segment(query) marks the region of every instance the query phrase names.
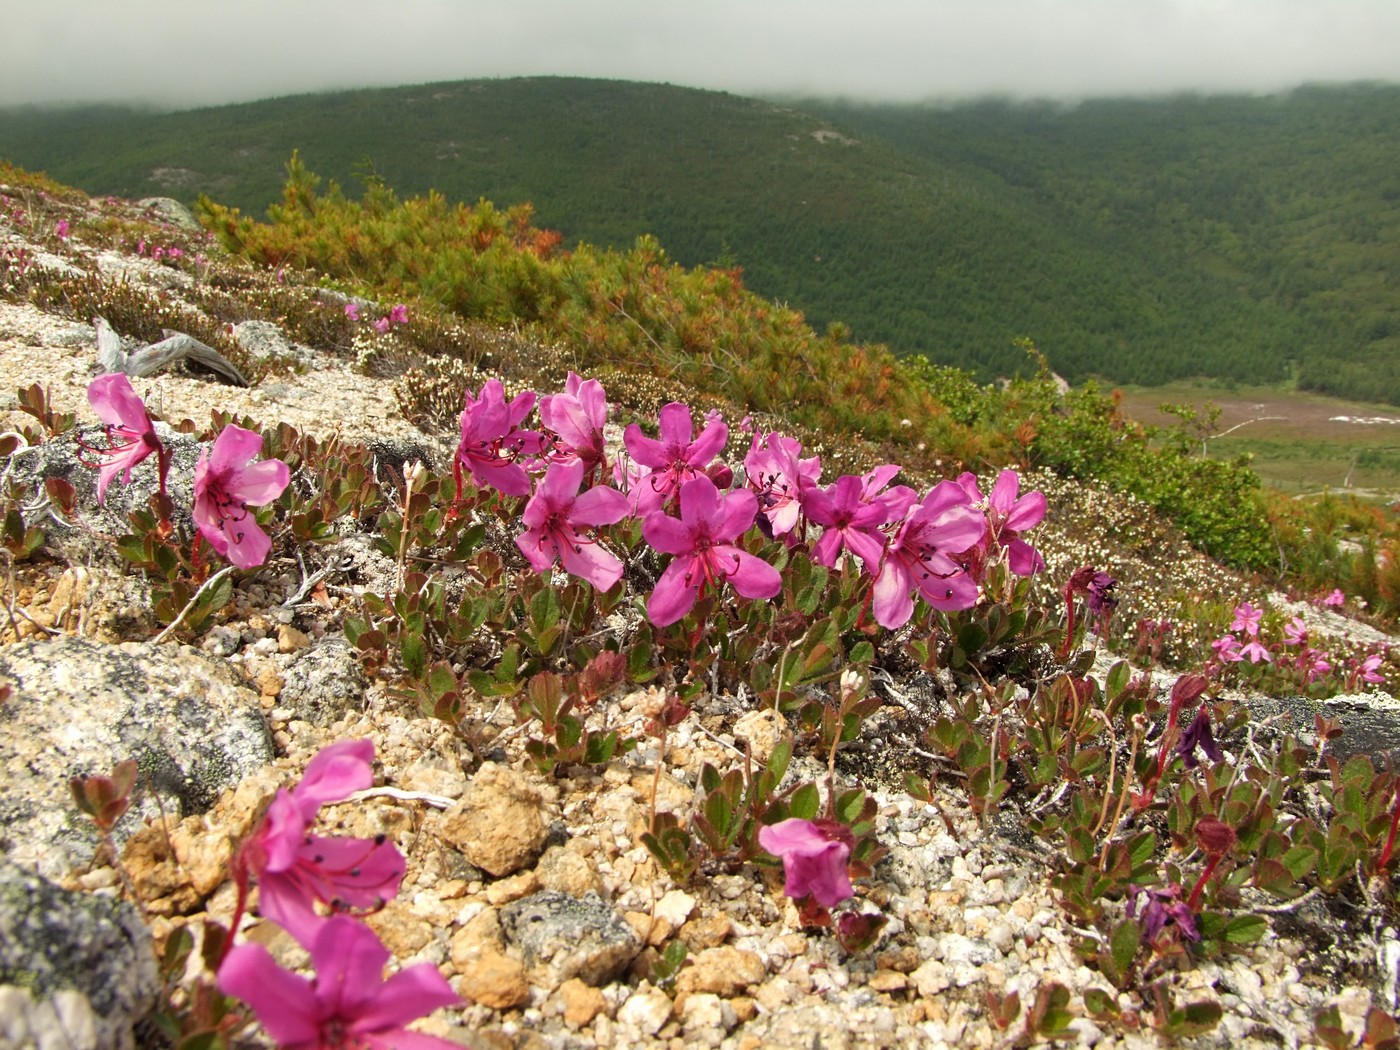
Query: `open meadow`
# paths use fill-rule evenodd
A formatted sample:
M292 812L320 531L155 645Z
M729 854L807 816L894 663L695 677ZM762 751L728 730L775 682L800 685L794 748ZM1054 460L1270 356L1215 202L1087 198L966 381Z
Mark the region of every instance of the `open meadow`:
M1264 387L1235 387L1230 389L1199 383L1180 383L1157 387L1123 388L1123 412L1139 422L1167 428L1181 421L1160 409L1163 403L1192 406L1204 422L1209 404L1219 408L1219 416L1204 442L1212 458L1227 459L1243 454L1252 454L1252 466L1269 486L1300 496L1329 492L1354 494L1391 503L1400 497L1400 410L1387 406Z

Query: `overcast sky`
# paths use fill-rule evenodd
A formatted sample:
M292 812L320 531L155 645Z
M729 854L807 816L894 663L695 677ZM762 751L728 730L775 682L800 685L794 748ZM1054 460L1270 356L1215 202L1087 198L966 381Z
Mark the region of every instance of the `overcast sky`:
M0 106L28 102L147 102L182 108L310 91L470 78L554 74L656 81L749 94L812 93L884 100L953 99L992 93L1061 98L1187 90L1265 92L1309 82L1366 79L1400 81L1400 0L334 0L241 0L236 4L194 0L17 0L0 19Z

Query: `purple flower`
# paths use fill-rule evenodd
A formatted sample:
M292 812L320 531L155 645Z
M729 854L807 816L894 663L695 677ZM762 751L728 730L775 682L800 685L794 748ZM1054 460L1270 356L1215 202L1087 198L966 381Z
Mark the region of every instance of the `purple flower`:
M55 229L55 233L58 238L62 240L68 239L70 232L70 224L66 219L62 219L57 222Z
M659 414L660 440L647 437L636 423L630 424L624 432L624 444L631 458L649 471L629 487L628 495L638 516L644 516L669 504L685 482L706 475L712 460L726 445L728 434L727 425L717 418L708 422L699 435L693 439L693 424L689 407L676 401L662 407Z
M658 551L674 555L647 601L647 615L654 625L665 627L685 617L705 588L717 588L727 580L740 595L753 599L773 597L781 591L781 577L774 567L732 544L753 524L757 511L757 498L745 488L722 495L711 480L703 475L685 481L679 491L679 520L656 510L645 519L642 532L647 542Z
M797 528L802 514L804 493L815 489L820 473L820 457L800 458L801 446L797 440L770 432L761 445L758 434L754 436L750 450L744 461L749 488L755 492L759 502L759 520L766 535L773 537L790 535Z
M407 306L404 304L397 304L391 308L388 319L391 324L407 324L409 319Z
M1322 599L1321 604L1326 607L1333 608L1340 608L1345 605L1346 597L1343 591L1339 589L1335 589Z
M582 461L587 478L605 463L604 425L609 414L603 386L595 379L585 381L572 371L568 375L564 393L541 397L539 405L540 417L545 427L555 435L553 459L558 462Z
M826 489L813 489L803 498L803 505L810 521L822 526L824 530L812 549L813 560L828 567L835 567L842 552L847 551L860 558L865 571L873 575L877 572L883 554L886 537L879 529L891 519L887 502L867 500L866 495L868 489L862 477L844 474Z
M156 435L145 406L124 373L110 373L94 379L88 387L88 399L93 409L106 426L109 447L105 450L93 450L98 456L98 495L100 503L105 501L105 491L113 478L120 474L124 483L129 483L132 469L153 452L157 455L160 492L165 491L170 456Z
M361 308L359 304L355 302L348 302L344 308L344 312L348 319L357 323L360 319L361 313Z
M388 333L391 326L391 322L388 316L384 316L379 318L373 322L373 326L376 332L382 335Z
M1234 618L1229 628L1232 632L1243 630L1252 637L1258 636L1260 623L1263 613L1261 609L1257 609L1247 602L1243 602L1234 609Z
M258 524L249 508L266 504L281 495L289 481L289 469L282 460L272 459L249 464L250 459L262 450L262 436L230 423L216 438L212 451L203 451L195 468L193 517L200 533L215 550L239 569L262 565L270 551L271 541Z
M1106 572L1098 571L1093 573L1088 582L1085 590L1087 604L1090 610L1099 615L1111 612L1118 602L1117 598L1111 594L1116 585L1116 579Z
M348 908L373 909L396 896L406 865L397 848L383 839L329 838L307 833L323 804L340 801L372 785L373 742L364 739L340 742L325 748L310 762L300 783L291 790L279 789L258 828L241 848L235 866L258 879L262 915L281 926L307 948L328 920L317 914L314 905L317 900L338 911Z
M814 822L797 818L791 818L758 829L760 847L783 860L785 875L784 894L795 899L811 896L821 907L830 908L854 895L847 868L854 839L849 829L836 822L824 820Z
M467 468L478 487L491 487L508 496L527 496L530 491L530 481L524 469L516 461L521 455L537 455L543 447L543 439L537 432L521 430L519 425L535 406L536 394L526 391L507 403L500 379L491 379L481 389L479 400L468 391L465 395L465 405L460 418L461 437L454 461L454 473L460 493L462 485L462 467Z
M1183 759L1185 767L1192 770L1199 764L1194 753L1197 746L1212 761L1218 762L1223 760L1224 754L1215 743L1208 712L1203 705L1193 722L1182 734L1176 746L1176 754Z
M1134 884L1129 885L1126 912L1128 918L1135 919L1141 904L1141 920L1143 939L1151 946L1167 928L1175 930L1182 939L1194 942L1200 939L1193 914L1189 906L1181 899L1181 886L1172 882L1164 890L1144 889Z
M615 523L628 514L627 498L615 489L599 486L580 493L585 464L576 460L569 463L552 463L521 514L528 530L516 538L517 545L535 570L543 574L558 560L567 571L588 581L599 591L607 591L622 577L622 562L592 539L580 534L580 529Z
M242 944L231 949L218 970L218 989L249 1004L267 1033L285 1050L459 1050L458 1045L434 1036L408 1031L406 1025L436 1009L458 1003L459 999L432 963L418 963L383 980L383 970L391 955L371 929L354 920L341 916L326 921L308 946L316 975L312 980L280 968L266 948L259 944Z
M941 481L931 489L922 502L911 507L889 544L873 586L872 610L878 623L887 629L896 629L908 621L913 611L913 592L917 592L934 608L949 610L970 608L978 599L978 585L950 556L970 549L985 532L985 519L969 505L966 492L953 481Z

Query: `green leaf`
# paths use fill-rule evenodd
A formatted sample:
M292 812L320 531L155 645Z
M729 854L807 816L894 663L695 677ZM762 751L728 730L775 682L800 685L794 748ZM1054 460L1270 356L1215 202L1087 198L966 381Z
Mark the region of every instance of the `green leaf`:
M1114 927L1110 935L1109 948L1114 962L1121 974L1128 975L1141 944L1141 927L1135 920L1127 919Z
M1235 944L1254 943L1263 938L1269 930L1267 921L1261 916L1250 914L1242 914L1234 917L1226 923L1223 933L1224 941Z
M810 782L798 788L792 795L789 802L791 816L810 821L815 818L820 806L820 793L816 784Z

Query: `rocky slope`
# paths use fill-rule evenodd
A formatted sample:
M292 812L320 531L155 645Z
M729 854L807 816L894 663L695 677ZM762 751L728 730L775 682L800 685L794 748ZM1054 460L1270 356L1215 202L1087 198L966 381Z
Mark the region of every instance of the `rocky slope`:
M110 551L123 505L114 484L106 511L95 506L90 475L71 455L62 469L77 491L78 509L48 517L45 549L8 565L0 656L0 757L7 790L0 804L0 911L13 899L6 878L36 900L30 872L107 903L135 892L137 908L103 920L131 946L120 996L110 972L35 975L46 945L16 935L0 952L0 1046L95 1046L160 1045L145 1015L171 1000L183 1002L198 975L194 960L163 989L140 931L162 946L176 929L231 919L236 898L227 863L277 787L293 784L317 749L340 739L367 737L376 744L378 787L322 816L341 833L389 836L409 860L400 895L368 920L400 964L433 963L464 999L419 1027L470 1047L860 1047L1032 1045L1023 1017L998 1027L994 1009L1015 991L1027 1008L1054 982L1065 987L1074 1016L1062 1038L1073 1045L1156 1047L1151 1005L1136 991L1117 992L1118 1020L1096 1021L1084 1007L1084 992L1108 984L1074 949L1082 937L1052 892L1050 856L1026 830L1023 803L979 820L951 776L939 782L932 806L893 787L900 751L914 747L905 699L913 684L892 681L852 760L887 774L868 783L878 804L876 835L889 852L858 890L890 919L874 949L847 954L826 931L804 929L776 870L747 864L674 883L639 842L655 808L689 813L702 764L733 768L747 749L761 762L787 727L734 695L703 695L660 748L653 737L601 768L572 767L550 778L533 771L509 704L486 713L472 739L422 714L364 671L341 630L366 593L384 590L396 567L355 529L299 560L283 556L237 579L231 603L196 637L158 641L147 592ZM1224 1017L1197 1045L1251 1047L1313 1044L1317 1012L1334 1004L1353 1046L1371 1007L1395 1012L1400 955L1388 885L1368 909L1315 895L1273 909L1264 939L1215 960L1159 968L1153 979L1176 1004L1218 1002ZM282 340L271 362L240 358L258 379L244 390L176 369L136 384L165 420L207 420L212 409L350 442L399 440L441 458L447 446L407 422L387 380L356 367L351 349L302 344L250 295L246 314ZM132 230L187 245L198 240L148 206L48 197L1 186L0 243L12 278L20 264L127 284L187 320L204 272L135 252ZM40 385L50 408L95 423L84 390L97 371L97 334L88 317L9 293L0 297L0 391ZM116 836L124 853L120 873L73 805L65 777L103 772L135 755L146 773ZM1055 571L1093 557L1148 594L1148 555L1114 544L1111 511L1091 522L1050 524L1042 541ZM645 689L603 699L595 717L640 732L660 697ZM239 933L291 964L306 958L289 936L253 916ZM54 451L17 448L4 466L8 480L58 471ZM1224 593L1238 583L1208 562L1183 555L1177 569ZM36 420L0 400L0 430L18 431ZM689 950L679 974L667 975L660 953L678 940ZM825 764L799 755L788 775L823 780ZM237 1030L234 1045L270 1045L251 1026ZM133 480L133 506L152 488L147 466ZM90 918L63 921L92 942ZM1244 736L1223 741L1240 762Z

